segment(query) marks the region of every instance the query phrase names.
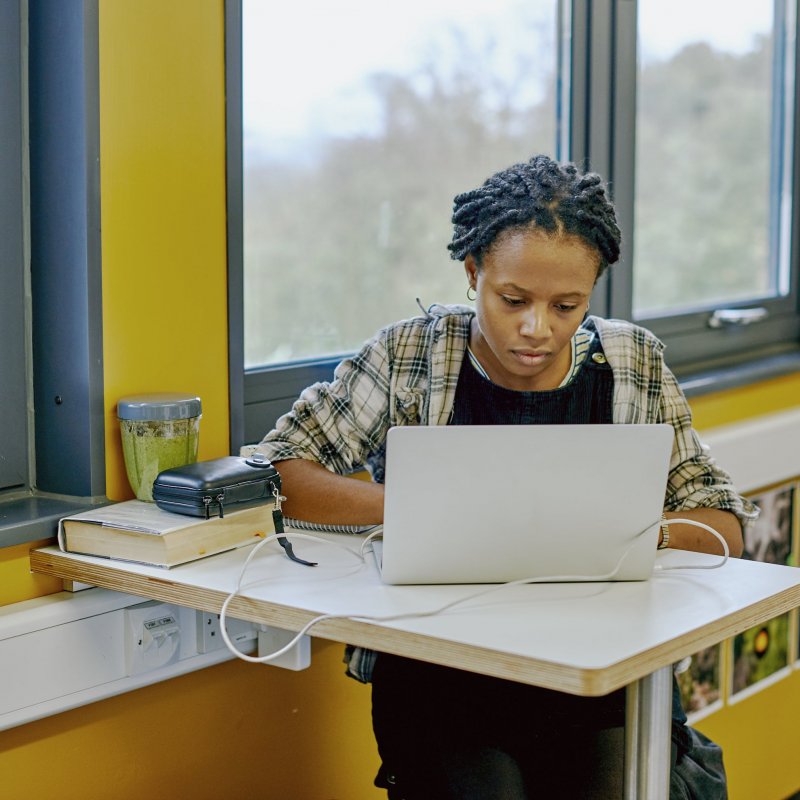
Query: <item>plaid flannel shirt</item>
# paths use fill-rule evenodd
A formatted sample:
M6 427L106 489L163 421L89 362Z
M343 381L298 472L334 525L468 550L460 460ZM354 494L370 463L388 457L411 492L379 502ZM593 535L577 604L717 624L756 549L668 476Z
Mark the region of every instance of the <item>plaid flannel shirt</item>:
M305 389L289 413L280 418L257 448L273 461L301 458L317 461L336 473L347 474L366 466L376 481L383 482L386 434L390 427L400 425L446 425L451 417L461 364L465 356L474 310L468 307L434 305L422 316L399 322L380 330L354 357L345 359L336 367L333 382L317 383ZM709 456L692 427L690 409L677 381L663 360L663 344L649 331L625 321L588 317L582 325L598 334L614 378L613 419L615 423L669 423L675 432L664 509L670 511L709 507L732 511L744 525L757 516L755 506L737 493L728 474ZM348 648L346 659L349 674L362 681L369 681L375 654L361 648Z

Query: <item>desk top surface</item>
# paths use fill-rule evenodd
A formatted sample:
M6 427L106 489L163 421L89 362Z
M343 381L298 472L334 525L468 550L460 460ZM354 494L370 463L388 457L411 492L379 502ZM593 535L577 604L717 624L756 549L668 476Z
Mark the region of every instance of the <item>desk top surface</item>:
M315 569L289 562L276 542L267 543L250 562L239 595L229 604L228 615L297 630L320 613L344 616L320 622L309 632L313 635L578 694L595 695L607 693L699 650L800 606L800 569L733 559L720 569L660 569L675 565L707 565L719 561L716 557L680 551L660 552L652 579L642 582L544 584L504 587L430 616L415 616L489 587L481 586L385 586L371 557L358 559L359 537L323 535L327 543L305 540L294 543L300 556L319 561ZM62 553L55 546L31 551L31 566L34 571L209 611L219 611L226 597L233 591L251 546L167 570L105 559ZM404 618L386 622L370 621L362 615L378 616L408 614ZM348 546L348 551L329 543Z

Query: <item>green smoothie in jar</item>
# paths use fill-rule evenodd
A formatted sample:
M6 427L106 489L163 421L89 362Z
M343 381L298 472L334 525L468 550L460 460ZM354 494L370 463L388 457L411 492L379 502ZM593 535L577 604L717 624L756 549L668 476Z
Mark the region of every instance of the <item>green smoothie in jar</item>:
M120 425L124 459L130 485L139 501L153 502L152 489L154 480L161 471L197 461L201 412L201 398L189 394L167 393L154 393L128 397L119 400L117 408Z

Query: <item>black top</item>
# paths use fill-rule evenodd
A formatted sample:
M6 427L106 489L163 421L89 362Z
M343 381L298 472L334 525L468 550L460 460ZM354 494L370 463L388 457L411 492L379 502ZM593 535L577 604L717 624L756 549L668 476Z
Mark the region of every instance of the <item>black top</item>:
M455 425L520 424L609 424L613 422L613 373L604 356L599 339L596 335L577 373L567 385L552 390L536 391L515 391L497 385L479 373L469 357L465 356L459 376L453 412L449 423Z

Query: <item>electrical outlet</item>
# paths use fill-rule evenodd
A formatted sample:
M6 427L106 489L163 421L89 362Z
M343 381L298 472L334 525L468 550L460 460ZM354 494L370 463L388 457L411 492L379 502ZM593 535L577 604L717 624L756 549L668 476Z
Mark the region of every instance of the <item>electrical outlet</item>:
M126 648L126 674L130 676L175 663L179 659L180 633L179 611L177 606L156 601L148 601L125 609Z
M197 653L207 653L227 647L220 631L220 614L209 612L197 611L196 631L197 635ZM250 653L255 649L258 636L257 626L253 623L242 620L226 617L226 627L229 639L241 652Z
M220 631L220 619L219 614L197 611L196 622L197 644L197 651L202 654L211 652L218 649L226 647Z
M310 639L309 635L303 635L293 647L285 653L264 663L296 671L304 670L310 666L311 657L310 648ZM258 656L262 657L276 652L286 645L296 636L295 632L282 629L262 624L259 628L258 637Z

